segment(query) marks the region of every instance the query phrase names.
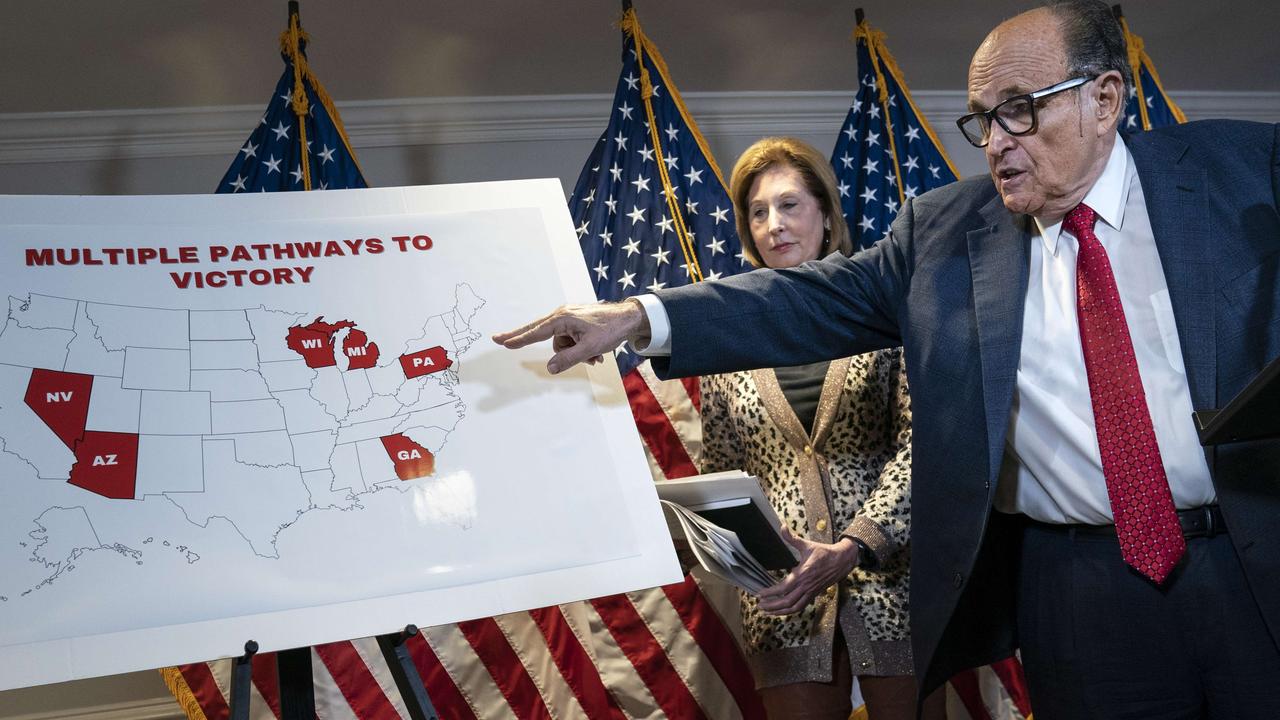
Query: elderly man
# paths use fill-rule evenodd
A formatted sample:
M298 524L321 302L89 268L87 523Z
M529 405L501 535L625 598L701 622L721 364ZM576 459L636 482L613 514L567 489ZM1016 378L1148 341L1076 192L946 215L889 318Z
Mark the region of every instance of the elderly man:
M512 347L554 337L553 373L608 351L625 338L646 345L660 374L685 375L804 363L903 345L915 409L911 612L917 674L926 693L962 668L989 662L1021 648L1037 718L1278 718L1280 706L1280 441L1258 441L1201 449L1192 422L1191 409L1220 407L1280 352L1280 127L1229 121L1195 123L1121 139L1116 131L1132 79L1120 30L1101 1L1039 7L997 26L977 50L969 69L969 113L958 122L970 141L985 150L991 177L972 178L923 195L904 207L889 235L868 252L657 293L638 302L565 308L495 340Z

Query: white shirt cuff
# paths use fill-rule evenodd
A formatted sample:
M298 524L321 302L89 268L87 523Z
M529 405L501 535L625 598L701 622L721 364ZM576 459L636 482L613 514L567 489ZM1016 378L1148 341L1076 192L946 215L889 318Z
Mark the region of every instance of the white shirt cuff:
M630 298L639 302L645 311L650 329L650 338L646 346L638 347L633 343L627 343L632 351L646 357L659 356L669 356L671 352L671 328L669 319L663 304L654 294L641 294Z

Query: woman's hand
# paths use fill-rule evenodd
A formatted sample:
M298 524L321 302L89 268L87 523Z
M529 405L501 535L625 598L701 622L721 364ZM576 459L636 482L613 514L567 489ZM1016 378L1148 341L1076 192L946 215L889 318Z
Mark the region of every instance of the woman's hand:
M786 541L800 552L799 562L782 581L761 591L758 597L758 605L761 611L769 615L784 615L799 611L811 602L816 596L848 575L857 565L859 558L858 546L849 537L843 537L833 544L819 543L796 537L784 526L782 535Z

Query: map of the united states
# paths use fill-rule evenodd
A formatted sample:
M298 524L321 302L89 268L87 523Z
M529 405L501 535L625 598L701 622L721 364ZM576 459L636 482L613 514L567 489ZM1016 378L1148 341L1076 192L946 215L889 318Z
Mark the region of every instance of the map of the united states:
M38 482L67 482L83 493L126 503L154 495L169 499L192 524L203 527L216 520L231 523L258 557L277 558L276 539L307 512L319 509L359 510L360 496L431 476L448 437L467 413L458 391L458 359L480 336L470 325L484 303L466 283L457 285L453 308L424 318L421 327L395 340L368 336L359 317L327 317L263 307L216 311L128 306L35 294L9 298L8 318L0 335L0 440L3 450L30 466ZM82 508L55 507L33 518L33 559L51 566L66 559L47 556L54 525L73 517L77 527L93 523ZM92 540L71 549L94 549Z

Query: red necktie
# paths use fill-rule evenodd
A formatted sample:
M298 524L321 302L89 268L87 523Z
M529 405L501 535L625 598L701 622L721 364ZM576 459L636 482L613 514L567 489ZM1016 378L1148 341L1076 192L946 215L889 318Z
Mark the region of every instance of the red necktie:
M1077 237L1079 248L1077 263L1077 309L1080 333L1105 481L1124 561L1156 583L1162 583L1183 555L1185 545L1156 439L1124 313L1107 254L1093 231L1097 213L1082 203L1065 216L1062 227Z

